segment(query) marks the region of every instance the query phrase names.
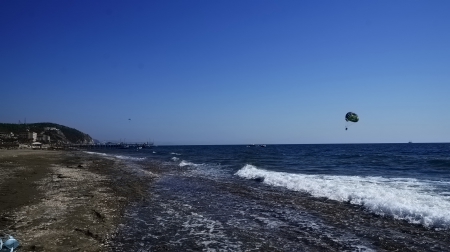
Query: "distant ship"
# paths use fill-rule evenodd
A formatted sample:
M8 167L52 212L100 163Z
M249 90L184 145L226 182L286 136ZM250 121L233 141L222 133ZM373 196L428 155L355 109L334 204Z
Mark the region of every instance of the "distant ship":
M266 147L266 145L264 144L257 145L253 144L252 145L248 145L245 147L253 147L257 146L262 147Z
M407 142L411 144L412 142L411 141Z

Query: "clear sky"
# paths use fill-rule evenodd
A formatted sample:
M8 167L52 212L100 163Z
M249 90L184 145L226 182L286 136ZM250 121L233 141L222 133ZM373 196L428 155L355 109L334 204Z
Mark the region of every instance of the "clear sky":
M383 0L309 1L216 0L152 1L2 0L0 4L0 122L53 122L78 129L99 140L153 141L157 144L264 144L418 142L450 142L450 1ZM358 113L360 121L345 131L345 115L349 110Z

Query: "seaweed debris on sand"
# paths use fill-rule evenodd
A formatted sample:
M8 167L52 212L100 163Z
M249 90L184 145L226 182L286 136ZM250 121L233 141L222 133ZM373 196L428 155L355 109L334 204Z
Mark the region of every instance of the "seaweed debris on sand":
M107 159L94 155L90 155L76 151L16 150L0 150L0 172L1 176L0 185L0 237L12 235L18 240L25 251L106 251L106 245L114 234L116 228L119 223L125 207L132 201L141 199L144 189L141 179L152 179L132 176L119 160ZM122 185L126 181L127 186Z

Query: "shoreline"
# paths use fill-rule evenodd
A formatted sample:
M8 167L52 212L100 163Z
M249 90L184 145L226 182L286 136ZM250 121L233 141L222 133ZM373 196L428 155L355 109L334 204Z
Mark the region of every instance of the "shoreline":
M150 181L152 177L141 177L133 175L120 160L109 159L96 155L91 155L78 151L28 150L0 150L0 237L4 242L7 235L13 235L19 242L23 251L108 251L108 247L115 234L117 227L121 222L126 207L131 203L136 201L145 200L149 183L142 183L142 180Z

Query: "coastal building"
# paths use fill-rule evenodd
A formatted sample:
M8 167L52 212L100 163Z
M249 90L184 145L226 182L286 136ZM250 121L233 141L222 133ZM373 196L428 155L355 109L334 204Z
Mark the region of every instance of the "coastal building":
M37 136L37 140L40 141L46 142L50 142L50 136L42 134L40 134Z
M37 140L37 133L35 132L28 132L28 139L31 139L33 142Z
M27 131L25 132L21 132L19 135L20 138L23 138L28 139L33 141L33 142L37 140L37 133L35 132Z

